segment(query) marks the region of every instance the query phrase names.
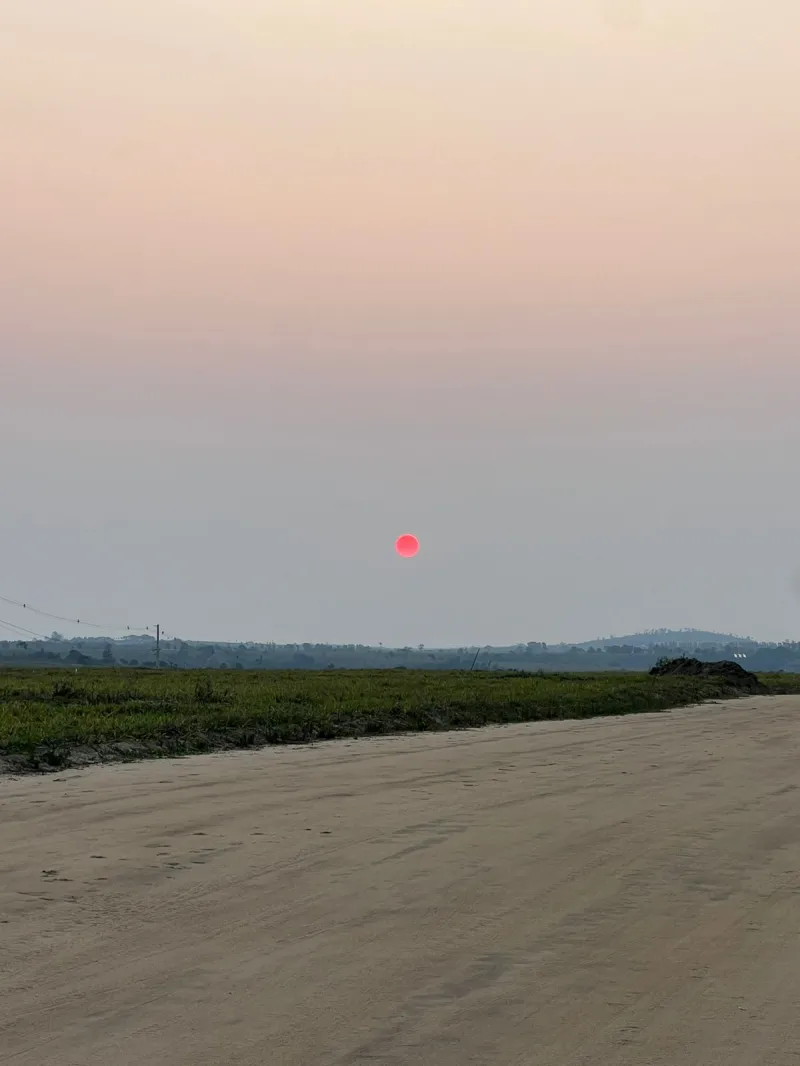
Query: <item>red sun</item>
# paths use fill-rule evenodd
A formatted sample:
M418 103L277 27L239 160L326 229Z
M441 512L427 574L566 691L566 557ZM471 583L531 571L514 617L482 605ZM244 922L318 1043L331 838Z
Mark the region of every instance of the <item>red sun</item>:
M410 534L406 534L399 537L396 542L395 547L398 554L403 557L408 558L415 556L419 549L419 542L417 538Z

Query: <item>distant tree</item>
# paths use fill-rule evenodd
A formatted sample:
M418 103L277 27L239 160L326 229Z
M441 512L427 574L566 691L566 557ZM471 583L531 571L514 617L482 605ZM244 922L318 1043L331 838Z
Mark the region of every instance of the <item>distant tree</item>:
M102 661L107 665L114 664L115 660L113 649L111 644L107 643L104 648L102 655Z

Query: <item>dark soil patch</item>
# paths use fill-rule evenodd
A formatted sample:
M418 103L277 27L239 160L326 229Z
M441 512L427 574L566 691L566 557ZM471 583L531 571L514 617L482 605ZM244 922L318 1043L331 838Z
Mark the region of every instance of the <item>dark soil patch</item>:
M704 662L694 658L685 657L663 661L650 669L650 675L663 677L668 676L706 678L710 679L719 678L724 679L726 683L738 689L755 693L763 693L767 691L766 687L756 675L746 670L738 663L730 661Z

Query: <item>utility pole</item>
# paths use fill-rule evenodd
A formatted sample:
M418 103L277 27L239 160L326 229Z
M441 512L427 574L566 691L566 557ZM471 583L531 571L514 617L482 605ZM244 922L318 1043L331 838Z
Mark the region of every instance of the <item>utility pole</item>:
M158 623L156 626L156 669L160 668L160 626Z

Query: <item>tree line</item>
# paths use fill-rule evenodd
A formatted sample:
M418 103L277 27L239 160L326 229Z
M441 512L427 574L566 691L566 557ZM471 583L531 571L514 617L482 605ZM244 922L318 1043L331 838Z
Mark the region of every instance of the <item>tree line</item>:
M357 644L267 643L233 643L174 640L161 641L157 663L164 669L315 669L379 669L573 671L632 670L645 671L663 658L690 655L705 661L734 658L749 670L766 672L783 671L800 673L800 642L767 643L731 641L695 646L690 641L641 644L602 642L592 646L554 645L533 641L502 648L485 647L427 648L423 644L398 648ZM113 640L102 638L67 638L55 632L48 640L0 641L0 666L49 666L151 668L157 666L156 641L150 635Z

